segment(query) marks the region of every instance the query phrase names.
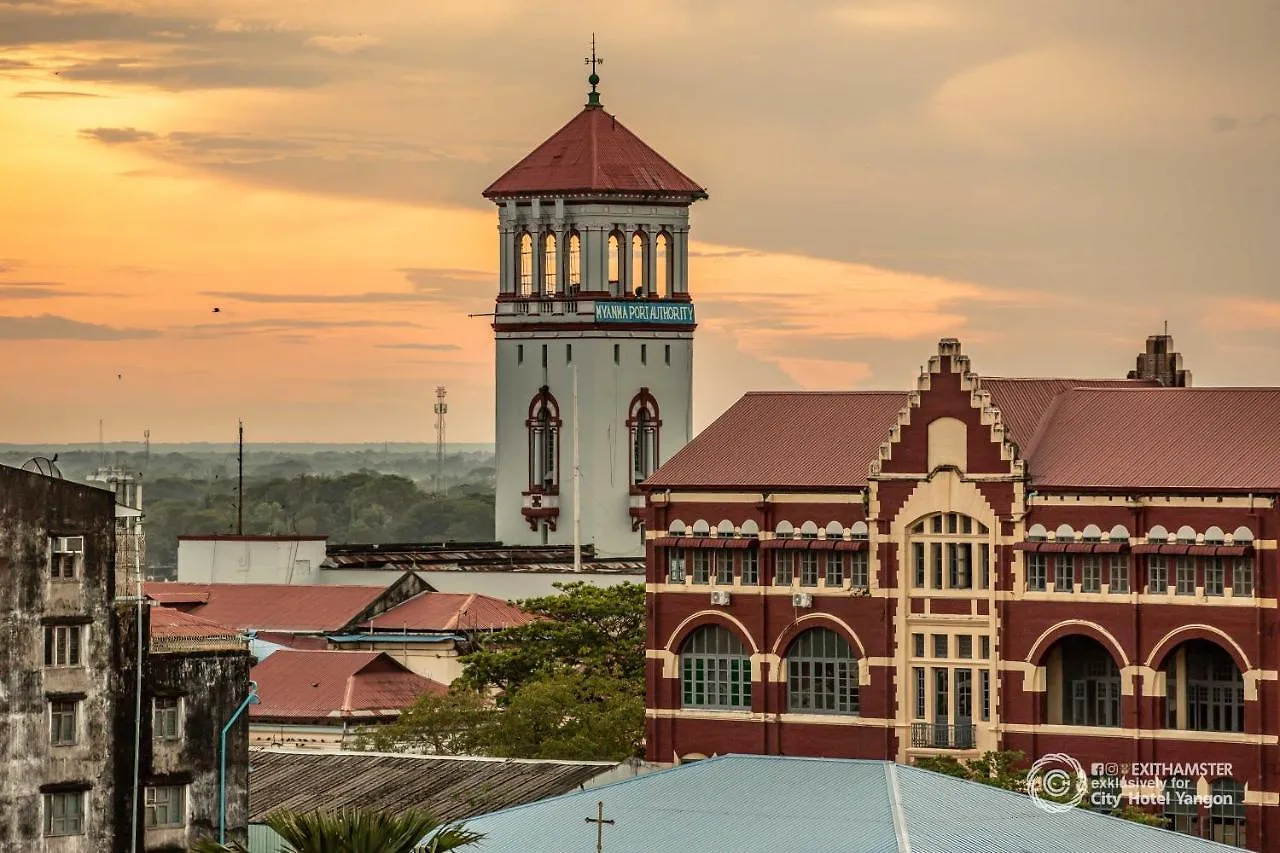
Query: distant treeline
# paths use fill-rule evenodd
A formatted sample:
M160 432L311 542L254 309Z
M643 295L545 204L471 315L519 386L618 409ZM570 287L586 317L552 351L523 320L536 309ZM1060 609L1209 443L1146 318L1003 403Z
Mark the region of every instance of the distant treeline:
M245 457L244 534L278 534L327 535L332 543L369 543L445 540L485 540L493 538L494 456L486 451L447 454L443 461L443 492L435 493L436 463L433 453L390 450L371 445L344 451L265 450L247 445ZM147 565L154 569L176 565L177 536L236 532L236 461L234 452L185 449L181 452L120 452L107 454L106 464L143 472L143 503L147 542ZM104 461L98 450L59 450L56 463L65 478L81 482ZM0 463L18 466L35 454L26 450L0 452Z

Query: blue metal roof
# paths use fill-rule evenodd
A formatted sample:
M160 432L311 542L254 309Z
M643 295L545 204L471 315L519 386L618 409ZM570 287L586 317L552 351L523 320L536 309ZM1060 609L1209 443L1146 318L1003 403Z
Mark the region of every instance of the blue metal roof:
M782 850L827 853L1065 853L1152 850L1168 853L1226 853L1234 848L1080 809L1061 814L1045 812L1023 795L932 772L881 761L731 755L710 759L473 818L466 825L487 837L471 849L481 853L589 853L595 849L597 801L604 801L604 817L616 823L604 827L604 849L612 853L777 853Z
M264 660L277 650L286 650L290 647L256 638L255 632L250 632L250 651L252 656L260 662Z

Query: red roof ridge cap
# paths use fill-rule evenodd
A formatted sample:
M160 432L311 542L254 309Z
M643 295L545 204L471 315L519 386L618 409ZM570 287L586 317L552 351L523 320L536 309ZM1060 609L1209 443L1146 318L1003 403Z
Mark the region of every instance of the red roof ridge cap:
M867 390L863 389L849 390L819 390L794 389L790 390L760 390L744 392L744 396L781 396L785 395L802 396L816 396L825 395L836 396L865 395L906 396L908 392L896 390Z
M1064 399L1073 394L1077 389L1073 388L1060 392L1053 397L1040 419L1034 432L1025 446L1020 448L1022 459L1027 460L1032 458L1037 447L1043 439L1055 417Z
M352 703L355 686L355 681L356 673L352 673L347 676L343 700L340 709L345 715L352 711Z

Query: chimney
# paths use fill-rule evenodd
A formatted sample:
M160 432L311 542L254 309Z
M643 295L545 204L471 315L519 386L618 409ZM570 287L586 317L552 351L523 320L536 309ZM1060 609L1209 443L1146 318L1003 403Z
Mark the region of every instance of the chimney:
M1149 336L1146 340L1146 351L1137 356L1136 369L1127 373L1127 378L1159 382L1163 387L1190 387L1192 383L1191 373L1182 367L1182 355L1174 350L1172 338L1167 331L1163 334Z

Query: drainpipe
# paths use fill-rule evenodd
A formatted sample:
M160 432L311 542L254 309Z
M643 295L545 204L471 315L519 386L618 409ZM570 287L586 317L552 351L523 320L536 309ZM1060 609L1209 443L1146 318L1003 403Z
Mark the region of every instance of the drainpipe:
M260 704L256 682L250 681L248 694L221 730L219 751L220 757L219 780L219 795L220 799L219 816L219 843L225 845L226 802L226 740L228 731L250 704Z
M131 852L138 853L138 830L140 806L139 798L140 788L140 744L143 694L142 689L143 650L144 638L148 637L149 631L144 626L144 600L140 566L136 575L137 613L135 630L137 645L135 695L134 765L133 780L131 827ZM135 563L140 559L135 547Z

